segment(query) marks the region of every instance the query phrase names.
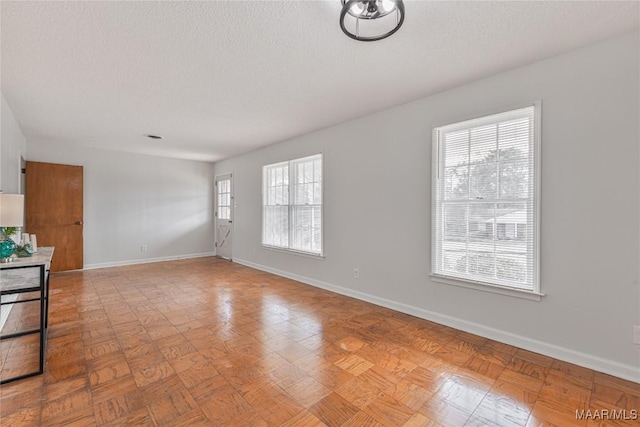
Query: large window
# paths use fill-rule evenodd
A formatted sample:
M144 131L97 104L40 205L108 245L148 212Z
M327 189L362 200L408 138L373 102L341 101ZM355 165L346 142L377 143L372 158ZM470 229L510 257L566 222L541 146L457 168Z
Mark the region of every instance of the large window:
M322 255L322 157L320 154L285 162L263 166L263 230L262 241L263 245L317 255Z
M433 190L432 271L435 276L539 293L538 270L538 157L539 141L537 126L539 106L532 106L516 110L441 127L434 129L433 150L434 185Z

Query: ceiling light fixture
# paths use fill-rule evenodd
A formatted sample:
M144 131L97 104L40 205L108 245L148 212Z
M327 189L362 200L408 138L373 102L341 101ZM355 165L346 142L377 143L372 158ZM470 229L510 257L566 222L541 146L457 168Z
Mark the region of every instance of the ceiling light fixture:
M343 6L340 17L340 26L343 32L349 37L359 41L375 41L383 39L395 33L403 25L405 14L403 0L341 0Z
M145 136L151 139L158 140L164 139L163 138L163 137L158 135L146 134Z

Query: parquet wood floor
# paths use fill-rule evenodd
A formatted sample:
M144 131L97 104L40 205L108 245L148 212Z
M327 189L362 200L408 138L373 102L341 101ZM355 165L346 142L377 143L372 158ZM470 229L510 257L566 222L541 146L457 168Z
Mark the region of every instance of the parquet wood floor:
M626 410L627 418L640 408L640 385L383 308L215 258L197 259L52 275L50 324L45 375L0 386L0 425L5 426L92 426L96 425L187 426L439 426L638 425L638 420L576 420L576 410ZM23 353L5 342L1 352L3 368L15 365Z

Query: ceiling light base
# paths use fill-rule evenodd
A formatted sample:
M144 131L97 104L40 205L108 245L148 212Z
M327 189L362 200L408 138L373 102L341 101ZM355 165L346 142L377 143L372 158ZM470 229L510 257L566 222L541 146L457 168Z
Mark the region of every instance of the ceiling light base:
M404 5L402 0L341 0L343 5L340 17L340 26L342 30L346 35L355 40L367 42L381 40L390 36L399 30L404 21L405 14Z

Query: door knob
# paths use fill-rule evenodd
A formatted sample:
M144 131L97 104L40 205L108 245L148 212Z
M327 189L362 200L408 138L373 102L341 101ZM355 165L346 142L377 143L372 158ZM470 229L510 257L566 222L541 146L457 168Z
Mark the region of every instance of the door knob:
M83 225L83 221L77 221L76 220L75 225Z

